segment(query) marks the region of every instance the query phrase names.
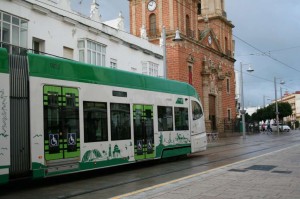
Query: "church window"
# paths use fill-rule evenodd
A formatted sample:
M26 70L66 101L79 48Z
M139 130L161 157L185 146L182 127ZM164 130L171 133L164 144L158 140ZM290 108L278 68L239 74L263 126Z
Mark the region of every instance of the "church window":
M228 77L226 80L226 89L227 93L230 93L230 79Z
M228 48L228 40L226 36L225 38L225 49L227 52Z
M201 1L199 1L197 5L197 14L200 15L201 15Z
M193 79L192 66L191 65L188 67L189 71L189 84L192 85L193 83Z
M231 52L229 44L228 39L229 38L225 37L225 52L227 56L231 56L232 53Z
M190 19L188 15L186 15L186 32L188 37L192 37L192 33L191 29L190 25L191 27L190 23Z
M231 121L231 110L229 109L227 109L227 117L228 121Z
M156 36L156 30L157 32L156 27L156 16L153 12L149 17L149 23L150 31L149 36Z

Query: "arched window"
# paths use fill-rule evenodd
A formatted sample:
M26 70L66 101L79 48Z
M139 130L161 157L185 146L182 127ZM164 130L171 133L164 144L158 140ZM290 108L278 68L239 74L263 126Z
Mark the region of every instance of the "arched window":
M201 15L201 1L199 1L197 5L197 14L200 15Z
M226 36L225 39L225 51L226 55L230 56L231 52L229 51L228 44L228 40Z
M193 85L193 77L192 66L190 65L188 66L189 74L189 84L192 85Z
M190 19L188 15L186 15L186 34L188 37L192 37L192 33L190 25Z
M226 78L226 90L229 95L230 93L230 79L228 78Z
M151 37L156 36L156 30L157 32L156 25L156 16L153 12L149 17L149 25L150 29L149 36Z

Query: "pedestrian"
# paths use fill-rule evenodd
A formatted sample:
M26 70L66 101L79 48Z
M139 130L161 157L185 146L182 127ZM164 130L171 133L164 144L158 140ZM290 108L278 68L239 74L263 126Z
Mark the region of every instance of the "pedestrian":
M268 133L272 134L272 129L270 125L271 125L270 122L268 122L267 127L267 134L270 134Z

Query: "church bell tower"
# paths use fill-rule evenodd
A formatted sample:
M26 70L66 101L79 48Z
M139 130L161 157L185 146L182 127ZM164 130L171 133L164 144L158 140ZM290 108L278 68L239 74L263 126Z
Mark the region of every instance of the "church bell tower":
M234 43L232 39L232 32L233 24L227 18L225 10L224 0L129 0L130 6L130 33L159 45L163 27L165 27L166 33L166 42L167 78L185 82L190 84L195 87L200 96L204 108L206 127L208 132L213 131L224 132L224 121L229 121L236 117L235 98L234 54ZM176 31L179 31L182 41L178 42L174 40Z

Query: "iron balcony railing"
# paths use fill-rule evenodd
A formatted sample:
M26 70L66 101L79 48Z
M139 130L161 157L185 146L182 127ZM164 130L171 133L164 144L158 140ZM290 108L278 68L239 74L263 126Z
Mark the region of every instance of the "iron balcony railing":
M27 49L28 48L24 48L19 46L14 45L4 42L0 42L0 47L3 48L7 49L7 50L9 54L22 55L26 55Z

